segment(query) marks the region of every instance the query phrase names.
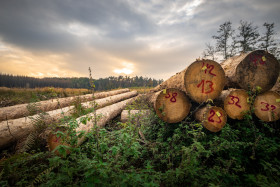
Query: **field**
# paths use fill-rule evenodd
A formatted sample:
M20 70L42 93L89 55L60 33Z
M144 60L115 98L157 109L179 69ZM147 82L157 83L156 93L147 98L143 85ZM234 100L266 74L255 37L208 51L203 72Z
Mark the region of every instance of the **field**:
M63 120L66 130L56 132L67 144L59 146L55 153L47 150L46 143L39 130L37 135L28 139L22 144L1 152L0 163L0 186L125 186L279 186L280 180L280 128L278 122L266 123L259 120L250 112L240 121L228 119L227 124L219 133L212 133L207 130L191 116L179 123L173 124L165 123L154 114L143 116L133 116L125 123L120 122L120 115L112 120L102 129L93 129L87 136L87 141L77 147L78 134L73 130L78 124L71 117ZM126 109L153 109L144 95L126 107ZM78 102L75 106L80 115L86 114L87 110L81 110L81 106ZM145 94L148 90L144 88L133 88ZM41 121L36 120L34 126L39 126ZM72 94L79 94L78 90L72 90ZM92 120L86 117L85 121Z

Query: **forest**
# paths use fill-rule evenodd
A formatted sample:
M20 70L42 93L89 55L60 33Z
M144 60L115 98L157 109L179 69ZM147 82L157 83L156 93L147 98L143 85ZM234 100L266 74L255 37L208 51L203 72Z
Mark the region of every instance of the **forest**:
M35 88L46 87L69 88L84 88L89 89L91 88L90 83L90 79L86 77L74 78L55 78L57 77L49 78L37 78L25 76L12 75L8 74L0 74L0 87L4 87L13 88L15 87L20 88ZM94 80L95 90L100 91L104 90L108 90L118 88L141 87L152 87L156 86L164 80L158 80L150 78L139 76L132 77L126 76L119 76L117 77L111 76L106 78L101 78Z

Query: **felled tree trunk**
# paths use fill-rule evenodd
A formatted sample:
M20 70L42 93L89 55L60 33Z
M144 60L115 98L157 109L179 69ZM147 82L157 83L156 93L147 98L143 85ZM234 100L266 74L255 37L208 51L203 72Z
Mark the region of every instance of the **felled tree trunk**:
M158 91L167 88L176 88L185 91L189 95L191 99L199 103L201 103L210 99L214 99L218 97L223 89L225 84L225 74L223 69L220 64L214 61L210 60L198 60L193 62L189 67L173 76L161 84L154 88L154 91Z
M280 119L280 95L275 92L271 91L267 91L269 92L266 92L257 96L254 102L254 112L257 117L263 121L269 122L274 121L276 121Z
M196 120L200 121L205 128L212 132L217 132L221 130L223 128L227 121L227 115L226 113L222 108L214 106L206 106L204 107L199 109L195 114L195 116Z
M96 111L95 113L91 113L89 114L76 119L76 120L79 125L79 126L76 130L77 133L83 131L85 132L85 135L78 139L78 145L82 144L86 138L86 133L88 133L91 129L95 127L100 128L104 127L107 123L121 113L121 112L125 107L126 105L131 103L132 102L137 98L135 97L114 104L97 110ZM63 143L54 134L50 133L48 140L48 146L50 151L54 150L58 145L62 145ZM92 120L86 122L86 124L81 123L84 117ZM95 119L96 116L99 119ZM96 125L95 123L96 120Z
M223 107L229 117L233 119L237 119L239 120L243 119L244 115L250 110L250 105L249 96L247 92L245 90L241 89L229 89L231 90L226 90L222 91L221 96L220 94L219 100L221 100L223 104Z
M279 71L280 67L279 63L275 57L271 54L262 50L258 50L248 53L246 53L230 58L223 62L221 64L226 74L227 80L226 86L234 88L241 88L247 90L251 90L255 91L258 87L261 88L261 93L270 90L274 85L279 75Z
M74 102L79 98L82 102L94 100L92 99L98 99L118 94L127 92L130 90L128 89L122 89L120 90L112 90L114 91L95 93L94 98L92 94L89 94L81 96L70 97L54 99L45 101L38 102L33 104L36 108L36 110L32 109L32 106L30 109L30 104L23 104L12 106L0 108L0 121L19 118L22 117L32 115L35 113L37 113L45 111L49 111L68 106L73 105ZM35 111L30 111L30 110L34 110Z
M274 86L271 90L278 93L279 95L280 93L280 78L279 76Z
M33 121L37 119L41 119L39 114L33 116L11 120L5 121L0 122L0 149L11 144L12 143L26 136L32 131L34 130L34 128ZM130 92L108 97L101 99L95 100L95 103L91 101L91 102L82 103L83 108L89 108L96 104L99 108L127 99L133 97L137 95L137 91L132 91L134 92ZM45 125L56 122L65 116L69 116L73 112L74 106L70 106L68 107L64 107L64 108L51 111L47 112L46 115L43 115L43 121Z
M181 121L189 114L191 106L191 104L189 100L187 95L182 91L178 89L174 88L168 88L153 94L150 97L150 102L153 103L154 108L159 118L168 123L176 123Z
M132 122L136 122L142 120L140 119L148 116L152 113L151 112L150 110L123 110L121 114L121 122L126 123L124 122L128 122L130 119Z

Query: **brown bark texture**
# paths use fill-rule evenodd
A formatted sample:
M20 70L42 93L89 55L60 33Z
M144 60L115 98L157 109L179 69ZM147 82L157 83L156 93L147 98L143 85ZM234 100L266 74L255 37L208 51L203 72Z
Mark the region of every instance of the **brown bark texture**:
M186 92L189 97L196 102L201 103L210 99L214 99L218 97L223 89L225 84L225 74L223 69L220 64L216 62L211 60L207 60L203 59L204 60L198 60L194 62L184 70L178 73L162 83L153 89L153 91L157 91L168 88L176 88Z
M29 104L23 104L0 108L0 121L2 121L12 119L16 119L22 117L31 115L35 113L39 113L45 111L49 111L68 106L73 105L74 102L78 99L79 99L83 102L90 101L94 99L98 99L118 94L127 92L130 90L128 89L121 89L119 90L112 90L114 91L95 93L94 96L90 94L80 96L61 98L43 101L38 102L31 105ZM36 110L34 110L34 105L36 108Z
M137 97L133 97L133 98L128 99L105 107L100 109L96 110L96 112L77 118L76 120L79 125L79 126L76 130L77 133L81 132L85 132L85 135L78 139L78 145L80 145L85 141L86 137L86 133L88 133L91 129L95 127L99 129L103 127L111 120L121 113L121 112L125 107L128 104L132 103L136 98ZM54 150L57 146L62 144L64 143L57 139L55 135L51 133L48 140L48 146L50 151ZM91 119L85 124L84 125L81 121L85 118Z
M280 119L280 94L277 93L272 91L267 91L269 92L266 92L257 96L254 102L254 112L257 117L263 121L269 122L274 121L276 121Z
M222 108L214 106L207 106L200 108L195 114L195 119L202 123L203 126L207 129L212 132L217 132L221 130L223 128L227 121L227 115L225 111Z
M34 130L34 126L33 122L37 119L41 119L39 114L37 114L32 116L21 118L10 120L0 122L0 149L26 136L32 131ZM133 97L137 95L137 91L131 91L133 92L124 93L104 98L93 101L82 103L82 107L86 108L90 108L94 106L95 104L99 108L127 99ZM70 107L65 107L61 109L50 111L43 115L43 119L42 119L46 125L57 122L62 118L65 116L70 116L74 109L74 106L68 106Z
M261 92L265 92L271 89L274 85L279 75L279 71L280 67L279 63L275 57L271 54L265 51L261 50L257 50L249 53L244 53L238 56L235 56L224 61L221 64L225 72L227 80L226 83L226 87L237 88L241 88L247 90L251 90L255 91L257 89L261 88Z
M174 88L168 88L153 94L150 97L150 102L153 103L154 108L159 118L168 123L176 123L181 121L185 118L186 118L190 111L191 105L190 101L186 93L178 89Z

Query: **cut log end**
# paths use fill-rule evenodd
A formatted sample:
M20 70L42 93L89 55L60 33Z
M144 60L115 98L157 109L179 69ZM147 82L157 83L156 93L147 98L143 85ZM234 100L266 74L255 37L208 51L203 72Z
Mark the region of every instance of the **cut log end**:
M225 84L225 80L226 80L224 71L220 64L214 61L210 60L198 60L200 61L196 61L190 65L186 71L185 75L184 80L186 91L191 98L193 100L199 103L206 101L209 99L214 99L218 97L223 89Z
M224 109L229 117L233 119L237 119L239 120L243 119L243 118L246 113L246 112L250 110L250 105L248 102L249 97L248 93L244 90L240 90L235 90L231 91L224 101Z
M227 115L225 111L222 108L213 106L207 106L198 110L195 115L195 118L202 123L203 126L208 130L212 132L217 132L221 130L225 125L227 121Z
M235 84L239 85L240 88L247 90L251 90L255 91L261 88L260 92L265 92L271 89L274 85L279 75L279 71L280 67L279 63L275 57L271 54L265 51L261 50L257 50L250 53L245 54L241 54L240 56L230 58L222 63L223 68L224 67L226 74L229 78L229 80Z
M274 121L276 121L280 119L280 95L275 92L271 91L269 91L257 96L254 103L254 111L256 116L263 121L269 122Z
M157 115L164 121L168 123L176 123L181 121L189 114L191 106L191 104L187 96L183 91L174 88L170 88L168 89L161 90L159 94L158 93L154 104L155 110Z

